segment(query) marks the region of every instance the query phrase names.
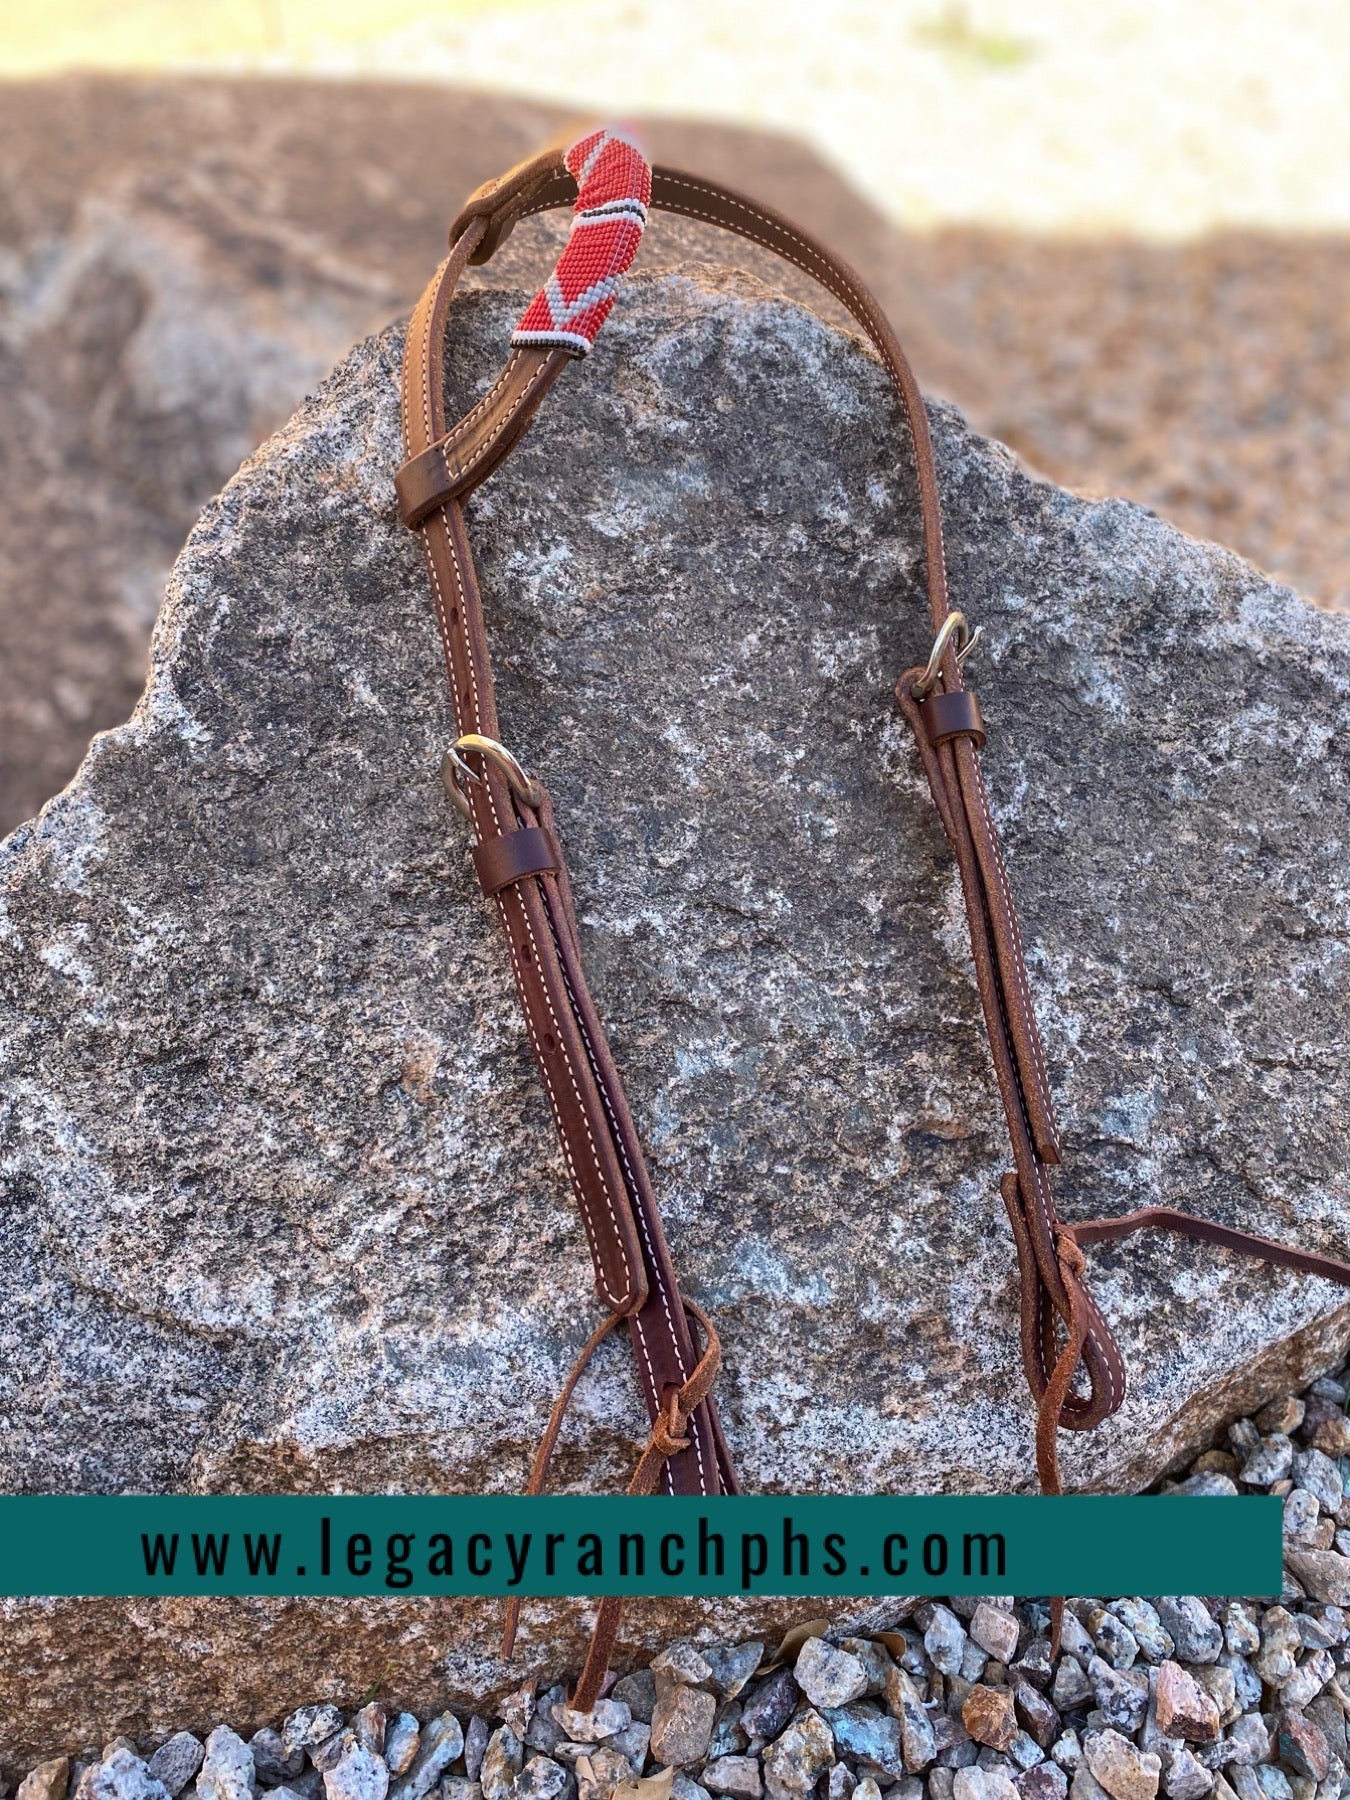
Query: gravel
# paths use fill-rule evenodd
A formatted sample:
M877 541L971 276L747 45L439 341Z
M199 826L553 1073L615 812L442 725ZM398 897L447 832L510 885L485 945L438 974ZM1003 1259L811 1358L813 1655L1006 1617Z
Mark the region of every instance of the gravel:
M1162 1493L1196 1492L1195 1481L1224 1474L1235 1492L1273 1492L1285 1498L1286 1568L1283 1594L1267 1601L1176 1595L1069 1599L1058 1660L1050 1657L1048 1603L997 1596L921 1602L883 1641L808 1637L783 1666L766 1669L764 1644L667 1645L646 1668L623 1675L589 1715L569 1710L562 1688L521 1687L501 1702L499 1717L415 1714L373 1701L348 1716L331 1704L303 1706L246 1740L222 1723L203 1742L188 1730L140 1747L121 1737L82 1759L55 1757L23 1773L14 1800L409 1800L614 1800L622 1784L668 1771L652 1800L843 1800L1229 1800L1350 1800L1350 1558L1338 1538L1350 1543L1349 1457L1326 1452L1346 1414L1344 1369L1234 1425Z

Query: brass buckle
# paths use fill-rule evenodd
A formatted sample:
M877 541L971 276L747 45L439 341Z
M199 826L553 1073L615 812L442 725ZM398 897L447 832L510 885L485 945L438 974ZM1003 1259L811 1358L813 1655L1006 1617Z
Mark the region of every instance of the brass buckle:
M957 636L956 662L961 667L981 637L982 627L977 627L972 631L963 613L957 609L948 614L937 634L926 666L921 676L914 682L911 690L916 699L923 700L932 692L940 678L942 661L953 635Z
M469 780L482 784L483 776L465 760L463 752L479 754L498 769L506 779L513 793L529 807L537 809L543 800L542 785L526 772L512 753L497 740L478 733L463 734L446 750L441 767L442 779L451 801L466 819L471 817L469 802L461 784Z

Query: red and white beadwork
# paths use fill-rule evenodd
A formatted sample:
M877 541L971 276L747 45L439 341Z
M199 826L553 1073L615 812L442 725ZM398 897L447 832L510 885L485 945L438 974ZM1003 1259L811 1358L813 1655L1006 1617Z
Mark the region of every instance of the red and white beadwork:
M651 198L652 172L645 155L630 135L610 126L587 134L567 149L563 162L579 185L569 240L553 271L520 320L511 337L512 344L557 346L579 356L587 354L613 305L619 279L632 264L645 226Z

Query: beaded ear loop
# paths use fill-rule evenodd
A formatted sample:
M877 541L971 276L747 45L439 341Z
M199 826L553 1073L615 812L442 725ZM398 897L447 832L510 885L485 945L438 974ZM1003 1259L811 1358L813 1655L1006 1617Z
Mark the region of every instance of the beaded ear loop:
M569 240L554 269L525 312L510 338L513 345L554 346L581 356L587 354L612 307L620 278L633 263L648 216L652 186L651 167L635 139L617 128L602 128L578 140L567 150L563 163L579 185Z

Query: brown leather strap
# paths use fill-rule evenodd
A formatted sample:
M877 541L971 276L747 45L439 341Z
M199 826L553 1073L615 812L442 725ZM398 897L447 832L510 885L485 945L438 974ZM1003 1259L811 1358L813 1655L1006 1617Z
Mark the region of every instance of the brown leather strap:
M941 684L935 742L918 698L904 691L915 670L897 688L960 866L970 919L977 975L1017 1168L1013 1221L1023 1285L1023 1353L1034 1394L1042 1396L1057 1358L1057 1321L1068 1321L1070 1304L1055 1247L1056 1212L1045 1169L1061 1157L1044 1061L1011 893L984 791L977 752L984 730L974 703L963 703L956 639L949 637L938 666ZM543 153L473 196L451 230L455 247L414 314L405 359L405 445L413 463L435 445L505 441L508 414L526 382L514 349L499 380L451 432L443 419L441 352L450 294L465 263L484 260L521 216L570 203L576 189L556 150ZM890 375L910 430L922 520L926 587L933 628L940 631L949 614L936 470L924 405L908 362L883 312L854 270L774 210L681 171L657 167L652 188L653 207L721 225L784 256L815 277L844 304L868 335ZM462 729L495 734L486 661L455 653L457 633L481 634L481 618L458 499L450 496L422 517L422 528ZM624 1148L623 1170L640 1225L652 1218L651 1239L660 1243L648 1184L597 1021L586 1022L583 1059L569 1058L569 1088L581 1100L598 1091ZM594 1248L607 1249L606 1218L618 1215L611 1169L591 1146L600 1136L585 1105L560 1104L554 1092L554 1111ZM1093 1424L1121 1404L1124 1372L1106 1324L1092 1308L1082 1357L1091 1383L1088 1396L1066 1395L1062 1423ZM560 960L574 959L568 985L578 1008L586 1005L563 871L553 881L522 881L497 896L528 908L542 887ZM535 822L491 770L472 796L478 835L507 832ZM612 1279L601 1285L601 1299L644 1316L643 1302ZM421 513L434 489L410 474L406 486L410 513ZM524 980L521 994L538 1046L540 998ZM681 1315L650 1283L645 1311ZM492 819L482 818L484 795L497 801Z
M502 836L486 839L474 846L472 855L481 888L486 896L492 897L506 887L523 880L526 876L557 873L562 859L552 835L538 826L510 831Z
M920 700L915 690L925 672L916 666L901 677L895 692L912 731L940 818L956 858L967 914L975 971L996 1079L1008 1126L1015 1168L1000 1184L1018 1252L1023 1365L1034 1397L1042 1402L1060 1357L1058 1335L1079 1303L1084 1327L1080 1360L1088 1380L1087 1394L1074 1393L1066 1380L1056 1422L1068 1429L1089 1429L1116 1410L1125 1397L1125 1374L1118 1347L1090 1296L1073 1294L1065 1282L1057 1243L1058 1219L1047 1170L1061 1158L1044 1060L1010 886L989 809L976 744L969 735L930 737L924 713L939 695Z
M524 432L543 398L571 358L563 350L516 347L494 386L450 431L405 462L396 475L395 484L401 520L413 529L450 499L462 499L490 473Z
M909 669L895 686L963 883L976 979L1015 1166L1000 1184L1020 1265L1022 1362L1038 1406L1037 1467L1046 1492L1060 1492L1056 1431L1093 1427L1121 1405L1126 1379L1117 1345L1085 1286L1081 1244L1117 1239L1145 1226L1176 1231L1350 1285L1350 1265L1160 1207L1070 1227L1058 1219L1048 1173L1062 1156L1017 917L979 762L986 731L974 695L964 689L945 572L936 469L924 406L912 373L887 319L854 270L772 209L678 170L657 167L651 188L654 208L720 225L783 256L819 280L862 325L891 377L909 428L918 484L928 605L938 639L929 667ZM738 1487L710 1391L719 1355L712 1327L679 1292L633 1122L582 972L575 913L547 792L537 785L526 790L485 757L480 779L465 787L480 879L500 911L526 1021L595 1261L598 1293L608 1311L560 1395L536 1460L530 1491L538 1491L576 1378L595 1345L622 1319L629 1324L653 1429L629 1492L733 1493ZM404 363L403 407L406 459L398 481L402 515L422 534L459 732L493 740L498 730L482 610L460 502L517 440L569 358L566 351L517 345L491 389L450 429L444 420L443 351L450 296L466 263L485 261L521 217L572 202L577 188L552 148L472 195L451 231L453 250L424 294L409 326ZM619 1601L606 1599L572 1704L589 1707L599 1693L619 1622ZM688 1320L701 1321L706 1349L697 1350Z
M1279 1266L1350 1286L1350 1263L1327 1255L1305 1251L1215 1221L1157 1205L1112 1218L1076 1222L1064 1228L1079 1245L1117 1241L1145 1229L1160 1229L1216 1245Z
M542 1493L552 1455L576 1385L599 1345L624 1318L622 1311L610 1312L592 1332L581 1349L556 1399L536 1452L524 1492L528 1497ZM502 1658L509 1661L513 1653L520 1615L520 1597L512 1595L508 1599L503 1625Z
M688 1427L699 1406L706 1404L721 1361L720 1345L710 1320L693 1302L685 1302L703 1329L705 1346L693 1374L680 1390L670 1390L663 1413L658 1416L628 1489L630 1495L648 1495L654 1492L668 1459L688 1450ZM600 1601L583 1669L567 1704L579 1712L589 1712L599 1697L608 1670L622 1616L622 1599L608 1596Z
M938 745L958 736L969 736L978 748L984 748L986 735L977 698L973 690L966 689L953 693L938 691L929 696L922 705L923 725L930 744Z
M668 1389L684 1387L697 1360L640 1143L584 975L566 871L559 856L556 870L525 873L494 890L529 1034L590 1245L601 1304L628 1319L649 1416L658 1418ZM424 514L420 526L459 733L498 739L499 732L480 596L459 500L451 497ZM403 404L405 451L414 460L447 437L443 386L446 321L455 283L485 228L480 221L470 226L428 288L410 322L404 357ZM549 796L541 789L534 805L513 789L499 767L482 758L481 777L464 788L475 839L499 873L518 856L508 839L538 827L558 843ZM690 1422L688 1447L666 1461L663 1477L671 1492L713 1495L738 1486L711 1397ZM509 412L519 388L505 377L467 415L476 442L501 444L493 409ZM507 366L555 371L569 360L563 352L516 352Z
M630 1495L645 1496L653 1493L670 1458L691 1448L686 1433L694 1413L708 1400L721 1360L721 1345L710 1319L694 1302L686 1300L684 1305L700 1324L705 1342L692 1376L681 1388L669 1388L627 1490ZM575 1386L598 1346L624 1316L616 1311L603 1320L584 1344L556 1400L533 1463L525 1491L529 1496L542 1493L551 1459ZM600 1694L622 1617L622 1600L608 1596L600 1602L586 1661L568 1705L588 1712ZM508 1661L513 1652L520 1611L520 1599L514 1595L507 1601L501 1654Z

